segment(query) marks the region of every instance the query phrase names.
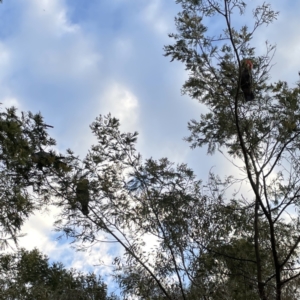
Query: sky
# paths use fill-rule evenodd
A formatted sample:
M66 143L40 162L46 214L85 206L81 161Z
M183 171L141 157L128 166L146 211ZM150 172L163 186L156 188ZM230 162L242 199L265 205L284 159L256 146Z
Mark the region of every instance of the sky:
M137 148L144 158L156 158L167 157L176 163L186 163L193 168L198 176L205 181L211 168L218 174L225 174L230 168L220 153L212 157L206 155L206 149L192 150L183 138L188 136L187 123L190 119L198 119L204 108L195 100L181 94L181 87L189 76L181 62L170 62L170 58L163 56L163 46L174 43L167 35L176 31L174 19L181 7L172 0L104 0L100 1L66 0L4 0L0 7L0 100L4 107L13 105L24 111L41 112L47 124L55 127L48 132L57 142L57 150L63 153L69 148L83 158L94 141L89 126L97 116L110 113L120 119L122 131L139 132ZM102 259L108 266L114 252L107 244L95 246L90 253L80 253L71 248L68 241L57 241L52 225L58 210L51 207L47 212L38 212L27 221L22 232L28 234L20 240L20 246L30 249L36 247L49 256L51 260L61 261L68 267L75 267L84 271L92 269L105 274L109 272L109 268L94 268ZM272 6L280 12L277 22L259 30L253 41L257 50L263 52L266 39L277 46L271 73L273 80L283 79L292 84L298 80L300 43L298 34L300 1L292 1L272 0ZM251 21L248 14L245 21ZM262 2L255 0L253 4Z

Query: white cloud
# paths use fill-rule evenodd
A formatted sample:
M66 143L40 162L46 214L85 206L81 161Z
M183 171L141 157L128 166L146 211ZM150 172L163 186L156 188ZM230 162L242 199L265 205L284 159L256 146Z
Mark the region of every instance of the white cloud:
M5 68L9 65L11 61L11 57L9 52L7 48L4 43L0 42L0 74L3 75L3 68Z
M127 131L134 131L138 128L139 114L139 105L137 97L130 91L124 86L118 83L114 83L109 86L107 90L101 98L104 104L103 105L104 111L111 112L112 116L113 116L119 119L122 127L124 129Z
M143 10L140 15L140 21L145 22L158 33L163 36L166 37L169 31L171 26L170 25L167 21L165 12L162 7L164 1L160 0L152 0L147 4Z
M10 107L14 106L15 107L20 108L20 103L16 98L12 97L6 97L1 99L2 107Z
M27 26L23 29L25 30L29 28L36 32L42 31L46 30L46 31L55 33L58 37L66 33L74 33L79 29L76 25L72 24L68 21L67 14L66 6L64 0L31 0L27 2L27 8L26 13L24 16L27 20ZM37 24L41 26L33 26Z
M71 23L67 18L66 8L58 1L51 2L51 4L47 1L43 1L45 5L37 4L39 1L32 0L23 16L22 27L18 35L14 37L10 45L18 62L28 66L32 74L50 81L67 80L78 80L84 78L89 73L94 73L94 69L97 65L100 59L99 53L95 52L90 40L84 36L79 26ZM20 44L22 44L22 51L19 51ZM45 11L41 8L45 7Z
M114 50L118 59L122 60L126 60L132 57L133 48L132 41L128 38L124 37L120 37L118 38L117 38L114 44Z
M102 58L101 53L94 43L94 39L77 24L71 23L65 1L42 1L30 0L24 6L19 18L18 29L6 38L0 41L0 82L2 87L0 91L0 102L5 102L5 105L16 105L20 108L36 112L41 111L46 120L55 127L49 133L56 138L60 149L72 148L80 154L85 153L90 143L86 140L90 130L88 126L99 112L95 115L96 97L101 89L102 77L100 66ZM17 22L13 18L12 23Z
M52 206L48 211L36 211L34 215L33 215L27 220L22 228L22 234L27 234L19 240L19 246L30 250L34 248L38 248L40 250L44 253L49 255L57 246L57 241L51 240L52 231L53 227L53 224L55 220L55 216L58 215L59 209Z
M273 60L271 64L274 65L271 70L271 81L275 81L279 80L286 81L292 85L298 80L298 74L300 62L300 59L298 54L300 50L300 44L296 28L298 28L299 20L298 12L300 8L299 3L295 2L293 6L289 6L287 1L274 0L271 4L273 9L280 12L276 20L268 26L263 26L257 29L255 36L255 44L258 54L262 55L266 53L265 49L265 41L268 41L272 45L276 45L276 51Z

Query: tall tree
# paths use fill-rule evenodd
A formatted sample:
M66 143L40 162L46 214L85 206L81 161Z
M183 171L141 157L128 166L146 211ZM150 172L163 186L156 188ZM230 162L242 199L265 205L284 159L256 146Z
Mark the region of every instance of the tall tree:
M248 198L248 212L253 214L251 231L253 235L253 245L256 274L255 279L260 299L280 299L288 297L283 293L300 274L298 269L299 233L299 217L297 213L292 215L292 211L298 211L299 203L299 137L300 133L299 126L299 84L292 88L282 81L272 84L267 80L274 47L267 44L266 54L259 56L255 54L255 48L251 45L255 34L261 25L267 25L274 21L278 13L272 10L269 4L264 3L254 8L252 19L247 19L248 24L240 25L240 19L236 15L244 16L246 12L246 3L238 0L206 1L178 0L183 9L175 20L180 33L170 36L175 39L175 44L166 48L166 54L184 62L191 75L184 87L185 92L206 105L210 112L201 116L200 122L194 120L188 124L192 135L187 140L192 143L192 147L208 145L208 153L212 154L217 149L225 149L230 157L241 162L245 178L251 187L253 194L252 198ZM253 90L255 94L255 101L248 102L240 92L245 82L243 66L245 61L253 61ZM223 21L224 26L213 32L209 32L207 24L212 17ZM269 254L265 256L267 249Z

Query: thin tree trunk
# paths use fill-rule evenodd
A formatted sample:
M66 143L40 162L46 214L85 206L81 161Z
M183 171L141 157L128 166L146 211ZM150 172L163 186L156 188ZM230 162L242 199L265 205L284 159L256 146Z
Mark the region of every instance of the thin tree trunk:
M262 281L261 262L260 252L259 245L259 227L258 220L259 222L258 215L259 205L259 201L256 197L255 209L254 228L254 233L255 253L256 257L257 273L257 283L258 287L259 295L262 300L267 300L265 293L264 287L264 283Z

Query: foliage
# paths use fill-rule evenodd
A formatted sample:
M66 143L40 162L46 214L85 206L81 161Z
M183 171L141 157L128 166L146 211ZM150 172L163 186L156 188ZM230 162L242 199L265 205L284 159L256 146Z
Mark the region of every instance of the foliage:
M22 249L13 254L3 254L0 258L0 299L27 299L34 300L53 299L57 300L70 299L79 299L83 300L87 299L104 300L117 300L116 296L107 296L107 288L103 281L93 273L85 274L79 272L73 269L68 270L60 263L54 263L50 264L47 256L43 255L36 249L29 251Z
M115 276L126 296L131 295L142 299L299 299L298 279L300 274L298 270L299 234L299 169L300 115L299 104L300 84L293 88L288 87L286 82L269 83L270 64L275 48L267 43L265 55L257 55L251 43L259 26L271 24L278 15L269 4L264 3L253 10L252 24L239 25L246 13L247 4L239 0L177 0L183 8L176 19L178 33L170 35L176 43L165 47L166 55L183 62L190 73L189 78L183 87L183 92L205 104L209 111L201 116L200 121L192 120L189 124L191 135L187 139L193 148L207 146L209 154L214 154L215 150L226 151L228 156L243 174L243 178L229 177L222 180L212 173L207 184L202 184L186 165L175 166L167 159L142 161L135 149L136 133L120 133L118 121L110 116L98 118L91 128L99 142L91 148L80 169L73 164L73 172L64 175L64 180L57 181L56 194L64 210L62 219L56 223L58 230L63 230L67 236L79 241L96 243L103 232L116 241L125 249L124 256L115 258ZM249 58L253 64L253 89L255 93L255 101L245 102L241 89L241 61ZM75 184L78 180L78 174L89 180L89 215L83 215L76 201ZM241 193L228 196L229 186L246 182L253 193L247 197ZM211 20L224 21L224 25L209 31ZM147 239L151 241L151 250L147 252ZM235 14L240 14L241 18L237 21Z
M50 146L55 146L55 141L49 137L46 131L48 127L53 127L44 123L41 114L23 113L20 117L17 113L16 109L13 107L0 112L0 204L0 229L1 234L0 241L0 248L5 248L8 244L9 239L13 239L14 242L17 242L18 233L23 223L35 209L39 209L49 202L49 192L45 186L46 178L53 173L58 173L62 171L62 167L49 163L43 168L34 158L36 154ZM41 193L38 198L34 192ZM56 153L52 152L52 157L56 157Z
M209 112L201 117L200 121L193 120L189 124L191 135L187 139L193 147L208 146L208 153L213 154L216 149L225 148L231 158L241 160L243 173L253 192L253 199L248 200L247 213L253 214L252 226L249 230L253 237L253 247L256 272L255 281L260 299L282 299L286 297L300 297L295 290L292 296L287 296L289 289L295 283L289 283L300 275L298 270L299 228L298 216L299 198L299 140L300 133L299 129L300 113L299 106L300 84L293 88L289 88L286 82L268 83L268 74L274 48L267 43L266 55L257 56L254 49L251 45L255 32L262 25L268 25L276 19L278 13L272 10L269 4L264 3L253 10L252 24L239 26L238 18L232 15L238 13L243 17L246 12L246 3L242 1L200 1L178 0L183 9L179 14L176 22L179 33L170 35L175 41L175 45L165 47L166 55L184 62L191 75L183 87L183 91L207 106ZM252 60L255 69L254 78L255 101L246 103L241 94L241 62L246 58ZM224 20L224 27L212 34L204 24L216 16ZM296 214L289 214L296 209Z
M209 182L204 186L186 165L175 166L165 158L157 162L150 158L143 163L135 150L136 134L125 134L120 132L118 121L110 116L98 118L91 127L98 139L98 144L93 146L84 162L84 175L89 178L90 187L89 216L82 214L80 205L71 206L69 199L76 197L74 193L75 185L67 190L66 185L57 190L57 196L62 198L59 203L63 208L63 218L56 222L58 231L63 230L66 235L76 240L95 243L100 239L101 232L105 232L112 242L112 238L121 244L125 250L124 257L115 258L115 276L125 295L133 295L143 299L198 299L212 297L211 299L224 299L224 294L229 299L242 299L246 296L257 300L257 294L253 288L256 282L256 261L254 249L254 235L252 229L254 218L253 205L241 200L226 199L225 194L229 186L237 181L229 176L224 182L217 176L210 174ZM268 239L267 225L264 221L264 242L261 246L267 270L272 269ZM152 241L151 251L147 253L145 242L148 238ZM72 182L72 177L66 178L63 182ZM280 231L283 235L284 224L280 224ZM285 238L280 243L286 245ZM76 176L69 172L67 176Z
M51 150L56 142L47 134L47 129L52 126L45 124L40 114L24 113L18 114L16 108L12 107L0 112L0 186L1 196L0 215L1 249L7 247L10 238L17 244L20 229L27 219L35 210L44 208L52 202L53 188L58 178L63 178L72 171L73 164L79 163L69 150L66 156L62 156ZM116 299L106 296L106 285L93 274L85 275L73 270L67 272L61 263L56 263L51 266L48 265L48 259L36 250L29 252L22 250L14 254L1 256L0 260L1 268L1 299L91 299Z
M270 83L269 74L275 47L266 42L266 54L258 55L253 47L254 37L260 26L272 23L278 15L266 2L254 8L252 19L247 18L248 24L243 24L247 11L247 4L240 0L176 0L183 8L175 20L178 32L169 36L175 40L174 45L165 46L166 55L185 64L190 75L183 87L183 92L205 105L208 111L189 123L190 136L186 139L193 147L206 147L211 156L217 149L231 160L243 177L229 176L223 179L211 172L207 183L202 183L184 163L176 166L166 158L143 160L135 148L137 133L121 133L119 121L110 115L98 117L90 127L98 140L82 161L70 151L63 158L50 151L45 154L45 146L54 145L54 140L48 139L40 115L17 118L14 111L4 113L0 139L4 187L16 187L30 205L27 210L22 207L22 222L35 206L26 190L29 186L39 197L48 201L51 195L54 203L62 208L61 218L56 222L56 227L83 249L103 240L116 241L124 250L124 254L114 260L114 275L120 286L125 298L185 300L232 299L298 299L300 295L299 284L299 224L300 172L299 165L300 127L300 82L291 88L283 81ZM245 101L241 88L242 62L245 58L253 62L253 87L255 101ZM230 195L230 187L245 183L252 192L247 196L241 192ZM10 217L8 226L2 222L6 234L10 225L16 231L21 225L15 225ZM217 20L218 27L211 26Z

